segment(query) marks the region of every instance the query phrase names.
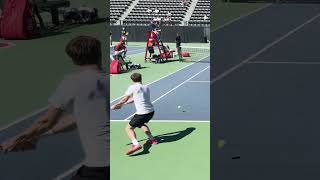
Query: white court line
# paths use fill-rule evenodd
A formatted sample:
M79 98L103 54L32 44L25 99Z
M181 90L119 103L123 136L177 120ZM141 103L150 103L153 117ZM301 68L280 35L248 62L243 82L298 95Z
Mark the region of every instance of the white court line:
M188 81L188 83L210 83L212 81Z
M270 62L264 61L250 61L252 62L248 62L248 64L287 64L302 65L320 65L320 62L295 62L291 61L285 62L276 62L268 61Z
M199 60L194 63L188 65L178 70L163 77L159 79L148 84L149 85L161 80L171 75L188 67L196 63L197 62L207 58L211 56L207 56ZM78 164L64 173L57 177L61 178L59 179L53 179L56 180L60 180L65 177L72 173L73 171L77 170L77 167L81 166L82 163ZM211 66L208 66L208 67L204 69L200 72L195 75L184 82L188 81L197 75L206 70ZM129 117L124 120L111 120L111 122L115 122L119 121L123 122L127 121L130 117ZM165 95L162 95L162 96L154 101L155 102L162 98ZM112 101L111 103L122 97L124 96L122 96ZM170 92L173 91L174 90L173 88ZM209 121L203 121L206 122L211 122ZM157 122L155 121L150 121L153 122ZM178 85L177 87L174 89L178 88ZM182 122L184 121L180 121L178 122ZM189 121L187 122L191 122L193 121ZM167 95L169 92L166 93ZM181 83L180 87L182 85ZM132 117L134 115L133 113ZM164 122L166 121L161 121ZM169 121L172 122L174 121ZM196 121L199 122L201 121Z
M272 5L273 4L268 4L264 6L255 10L250 12L250 13L240 16L239 17L232 20L220 26L213 30L214 31L216 31L225 27L231 24L248 16L264 9ZM38 113L33 113L35 114L29 114L12 123L9 124L2 128L0 128L0 132L16 124L17 124L25 119L26 119L33 116L34 115ZM190 64L172 73L168 74L168 75L161 78L146 85L149 85L161 80L177 72L182 70L183 69L193 64ZM124 96L121 96L111 101L110 103L112 103L122 98ZM45 110L46 108L47 107L37 110L36 112L40 113L40 112ZM200 60L198 61L200 61L208 57L210 56L208 56L204 58ZM131 51L131 52L138 51L140 50L133 50L135 51ZM198 62L197 60L196 62ZM211 83L213 83L212 81Z
M170 122L168 123L172 122L177 123L175 122L180 123L210 123L210 121L208 120L198 120L200 121L190 120L191 121L187 120L150 120L150 122L154 122L165 123ZM112 122L125 122L130 120L109 120Z
M80 168L83 164L85 162L80 162L82 163L78 163L78 164L74 166L70 169L62 174L52 179L53 180L63 180L63 178L64 178Z
M246 17L259 11L265 8L270 6L272 4L270 4L251 12L245 15L241 16L226 23L213 30L214 31L216 31L225 27L233 23L234 22ZM182 70L183 69L188 67L189 66L195 64L193 63L191 64L186 66L174 72L155 81L148 84L149 85L161 80L177 72ZM1 128L0 131L1 131L12 126L13 125L18 123L32 116L28 115L25 117L21 118L19 122L15 122L11 123L4 128ZM68 175L67 173L70 171L74 171L75 170L71 169L64 173L60 176L57 176L62 178ZM116 102L114 101L118 100L124 96L121 96L111 101L111 103ZM204 58L200 60L198 61L200 61L208 57L210 56L208 56ZM44 110L47 108L43 108L39 110ZM77 166L78 165L74 166L77 167Z
M246 17L263 9L270 6L272 4L270 4L251 12L245 15L241 16L226 23L213 30L214 31L216 31L225 27L233 23L234 22ZM26 115L28 116L23 117L16 121L12 123L11 123L4 127L0 129L0 131L1 131L21 122L26 119L35 115L47 109L47 107L44 107L34 113L30 114ZM79 164L78 164L69 170L62 174L53 180L59 180L68 175L77 169L83 164L81 163ZM161 80L183 69L188 67L189 66L195 64L193 63L191 64L186 66L170 74L148 84L149 85ZM122 96L117 98L110 102L112 103L124 96ZM210 56L208 56L204 58L200 60L198 61L200 61L208 57ZM140 50L136 50L134 51L138 51ZM121 121L123 121L122 119Z
M42 112L46 110L48 106L44 107L35 111L24 116L15 121L10 123L5 126L0 128L0 132L6 129L19 123L30 117L37 115Z
M156 80L150 83L146 84L148 86L157 82L174 74L190 66L195 64L195 63L203 60L211 56L207 56L199 60L195 61L195 62L181 68L176 71L171 73ZM121 96L111 101L110 103L113 103L118 100L122 98L124 96Z
M201 120L197 121L191 120L190 121L184 120L152 120L149 122L156 123L210 123L210 121L206 120ZM62 174L52 179L53 180L62 180L67 176L71 174L77 170L82 166L84 162L81 162L74 166L70 169ZM127 120L109 120L112 122L125 122L129 120Z
M270 5L267 5L254 11L252 11L252 12L245 15L241 16L226 23L213 30L214 31L216 31L225 27L233 23L234 22L246 17L263 9L270 6L272 4L268 4ZM183 69L188 67L189 66L195 64L193 63L191 64L186 66L180 69L175 72L172 73L148 84L149 85L161 80L177 72L182 70ZM70 173L67 174L67 172L72 171L72 170L73 169L69 170L65 173L64 173L60 176L58 176L64 178L62 177L69 175ZM118 100L124 96L120 96L122 97L119 97L111 101L110 103L112 103ZM200 60L198 61L200 61L208 57L210 56L208 56L204 58ZM115 122L117 121L113 120L111 120ZM123 120L119 120L122 122L123 122ZM59 180L58 178L57 180Z
M202 120L196 121L192 120L188 121L184 120L150 120L150 122L155 123L210 123L210 121L206 120ZM81 162L74 166L70 169L62 174L53 179L54 180L61 180L75 171L80 168L83 164L83 162ZM127 120L109 120L112 122L125 122L129 120Z
M266 5L254 10L255 11L252 11L248 13L243 15L231 20L220 26L215 29L212 30L215 31L216 31L225 27L226 26L227 26L235 22L244 18L260 11L272 5L273 4L266 4Z
M153 103L157 102L159 100L173 91L189 81L190 80L195 77L209 68L211 67L209 66L206 67L206 68L197 73L181 83L170 90L156 99L151 103ZM133 114L131 115L124 120L127 120L134 116L136 114Z
M24 116L23 117L18 119L18 120L8 124L9 125L3 126L5 127L0 128L0 132L4 130L29 118L41 112L46 110L47 108L48 107L44 107L36 111L35 112L35 113L28 114ZM225 27L231 24L236 21L240 20L263 9L268 7L273 4L267 4L267 5L257 9L249 13L234 19L224 24L213 30L214 31L216 31ZM172 73L168 74L168 75L161 78L146 85L149 85L161 80L177 72L182 70L182 69L186 68L194 63L191 64L186 66ZM124 96L121 96L111 101L110 103L112 103L118 100ZM204 58L200 60L198 61L200 61L208 57L210 56L208 56ZM136 51L140 51L138 50L133 50Z
M309 24L318 18L319 18L320 14L320 13L315 16L311 18L302 24L295 28L290 31L284 35L272 42L268 44L264 47L244 60L238 64L234 66L229 69L212 80L211 84L213 84L217 81L227 76L234 71L250 61L251 60L255 58L259 55L272 47L277 44L291 35L295 33L301 29L308 24Z
M138 53L134 53L132 54L132 52L141 51L142 50L146 50L144 48L140 49L126 52L129 53L129 52L131 53L127 55L135 55L138 54L145 53L145 51L140 52Z
M18 119L18 120L8 124L5 126L1 128L0 127L0 132L25 120L42 112L46 110L47 108L47 106L40 109L35 111L35 112L28 114ZM155 83L159 81L176 73L196 63L197 62L201 61L211 56L207 56L199 60L195 61L195 62L181 68L176 71L169 74L152 82L146 85L150 85ZM122 98L124 96L121 96L111 101L110 103L112 103Z

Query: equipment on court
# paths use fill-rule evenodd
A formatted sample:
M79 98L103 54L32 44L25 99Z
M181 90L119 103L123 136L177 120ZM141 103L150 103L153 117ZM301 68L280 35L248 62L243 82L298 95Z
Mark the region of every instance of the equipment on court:
M218 149L222 149L226 144L226 141L222 139L218 139L217 145L218 147Z
M121 65L120 61L116 59L117 60L113 60L110 65L110 74L120 74L121 72Z
M130 64L128 65L130 69L141 69L141 65L139 64Z
M158 64L163 62L164 61L163 58L159 55L153 55L154 63Z
M123 72L124 72L124 70L122 66L126 65L126 70L133 69L142 69L141 64L136 64L131 62L130 60L131 59L127 57L124 59L121 57L123 56L114 56L114 61L113 59L110 65L110 74L119 74ZM122 59L121 61L119 60ZM122 64L123 63L125 64Z
M181 56L184 57L190 57L190 56L189 52L181 52Z
M35 18L32 5L29 2L29 0L6 0L4 5L3 12L0 27L1 37L5 39L28 39L38 37L40 34L39 28L38 30L37 25Z
M0 11L0 37L2 37L1 34L1 23L3 18L1 8Z
M77 10L79 10L81 17L82 22L85 23L93 23L97 21L98 17L98 9L96 8L81 7Z
M65 10L63 14L64 22L67 23L95 23L98 18L98 12L97 8L81 7L79 8L69 8Z
M158 31L149 31L147 35L147 41L145 53L145 62L147 62L147 60L151 60L150 61L154 60L156 64L157 63L164 61L166 61L170 58L172 58L172 56L170 52L163 44L163 42L161 41L159 36L160 30L156 30ZM153 56L153 55L155 52L154 48L156 47L157 48L159 52L159 56ZM158 59L161 58L160 60ZM148 55L149 53L149 57Z
M181 51L183 52L180 54L184 57L193 57L193 59L197 59L197 57L201 58L206 57L210 55L210 48L209 46L205 46L201 47L202 46L197 47L189 46L181 46ZM176 56L179 54L175 53L174 52L174 56Z
M63 14L63 18L65 23L80 23L81 19L81 15L77 8L68 8L68 10L67 8Z

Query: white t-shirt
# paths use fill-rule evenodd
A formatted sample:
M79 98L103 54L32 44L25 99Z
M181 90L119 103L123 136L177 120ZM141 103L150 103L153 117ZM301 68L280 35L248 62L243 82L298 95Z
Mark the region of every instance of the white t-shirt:
M109 133L110 123L107 116L107 97L109 93L108 83L105 75L101 74L95 70L84 70L65 76L55 92L48 101L57 108L71 111L71 112L76 120L78 131L85 155L85 165L91 167L100 167L109 166Z
M149 86L143 85L140 83L135 83L129 87L125 94L125 95L130 96L134 97L133 98L136 109L136 114L141 115L150 113L154 111L154 108L151 101L150 96L150 91L148 87Z

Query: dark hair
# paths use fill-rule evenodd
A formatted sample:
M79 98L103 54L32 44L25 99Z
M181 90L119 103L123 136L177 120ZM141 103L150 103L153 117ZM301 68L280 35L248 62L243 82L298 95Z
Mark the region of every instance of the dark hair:
M101 71L102 67L102 60L101 43L100 41L93 37L87 36L78 36L70 41L67 45L65 49L65 51L71 59L72 59L74 64L82 66L85 65L90 65L95 64Z
M142 75L139 73L133 73L131 76L132 81L135 82L142 82Z

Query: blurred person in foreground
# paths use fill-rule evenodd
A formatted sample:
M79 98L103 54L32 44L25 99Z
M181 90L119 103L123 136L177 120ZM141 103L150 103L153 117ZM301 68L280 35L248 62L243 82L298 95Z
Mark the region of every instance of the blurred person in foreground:
M50 98L47 112L28 128L16 136L9 139L3 142L0 147L4 153L29 150L35 148L38 140L44 135L57 133L77 128L85 155L85 160L82 166L72 178L72 180L104 180L108 178L110 173L109 156L109 132L110 125L107 116L107 112L106 101L109 90L106 75L102 74L102 67L101 42L94 38L87 36L80 36L71 40L67 45L65 51L72 60L74 64L79 66L78 71L66 75Z

